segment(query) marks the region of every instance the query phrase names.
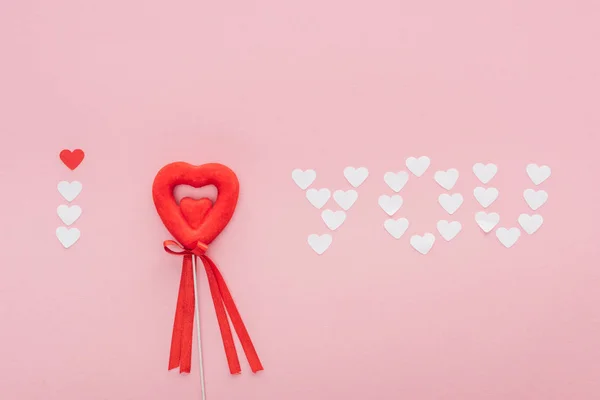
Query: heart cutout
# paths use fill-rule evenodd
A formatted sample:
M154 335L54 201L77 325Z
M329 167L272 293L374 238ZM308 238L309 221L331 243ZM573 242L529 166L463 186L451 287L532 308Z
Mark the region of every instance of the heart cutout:
M61 160L69 169L73 170L77 168L83 160L85 155L81 149L76 149L72 151L67 149L65 149L60 152L59 156Z
M158 172L154 180L152 191L153 199L156 209L165 226L172 236L186 248L193 249L199 241L205 244L211 243L227 225L234 213L239 193L239 182L234 172L223 164L213 163L196 166L183 162L177 162L166 165ZM214 205L209 198L194 199L187 197L183 198L178 206L174 194L174 188L179 185L187 185L197 188L213 185L217 188L218 194Z

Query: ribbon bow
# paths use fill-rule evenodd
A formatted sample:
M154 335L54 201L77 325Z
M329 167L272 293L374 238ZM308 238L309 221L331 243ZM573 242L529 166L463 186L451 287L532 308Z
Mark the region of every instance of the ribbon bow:
M205 268L227 359L229 369L231 374L239 374L241 369L227 314L235 330L253 373L264 369L228 288L220 272L214 262L205 253L209 247L205 244L198 241L194 249L187 249L175 241L169 239L163 243L165 251L170 254L183 256L182 272L173 329L169 363L169 370L180 367L180 373L189 373L191 369L191 360L193 333L194 307L195 307L192 257L196 256L200 258Z

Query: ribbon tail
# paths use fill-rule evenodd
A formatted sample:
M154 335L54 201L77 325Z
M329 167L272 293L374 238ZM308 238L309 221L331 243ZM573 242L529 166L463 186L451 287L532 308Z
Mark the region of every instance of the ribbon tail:
M184 288L185 290L184 279L185 277L182 269L177 302L176 311L173 326L172 336L168 369L170 370L179 367L181 358L181 339L183 328L183 304L185 297Z
M205 256L201 256L206 272L210 290L213 301L226 355L229 368L231 374L237 374L241 373L241 368L237 354L229 322L217 280L212 267L212 263L209 258Z
M248 332L246 327L236 306L233 298L222 275L215 264L210 258L205 257L208 264L214 276L220 296L239 339L252 371L255 373L264 369Z
M193 332L194 308L194 291L193 286L192 263L191 255L185 255L183 258L182 272L181 277L175 317L174 321L169 362L169 370L180 367L180 373L189 373L191 370L191 363Z

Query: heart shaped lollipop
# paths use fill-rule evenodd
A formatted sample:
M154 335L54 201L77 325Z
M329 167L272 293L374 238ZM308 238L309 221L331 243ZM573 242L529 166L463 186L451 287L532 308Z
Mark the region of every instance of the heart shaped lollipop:
M158 172L153 183L152 194L156 209L166 228L177 241L168 240L163 243L164 248L168 253L183 256L183 265L172 338L169 369L179 367L181 373L188 373L191 369L191 357L193 325L195 306L195 276L194 269L196 257L200 258L204 264L231 374L238 374L241 370L229 323L230 319L250 364L252 371L256 372L263 369L262 365L223 277L213 261L206 254L209 245L227 225L232 217L237 203L239 191L239 182L234 172L224 165L213 163L196 166L182 162L175 162L167 165ZM174 194L174 188L179 185L187 185L197 188L213 184L219 192L214 204L207 198L198 199L184 198L177 204Z
M199 241L207 245L213 241L229 222L234 213L238 198L239 190L239 183L234 171L221 164L213 163L196 166L183 162L176 162L167 165L160 170L155 178L152 192L155 205L158 213L168 231L187 249L193 249ZM173 191L177 185L188 185L196 188L213 185L217 188L218 196L214 205L207 199L194 200L189 198L182 199L181 204L177 204Z

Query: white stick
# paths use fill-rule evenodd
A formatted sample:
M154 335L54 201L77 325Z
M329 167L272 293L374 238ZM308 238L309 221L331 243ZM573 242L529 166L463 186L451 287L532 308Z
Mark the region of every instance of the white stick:
M203 365L202 346L200 326L199 300L198 291L197 274L196 269L197 263L197 259L195 255L192 255L193 278L194 286L195 308L196 329L198 346L199 367L201 390L201 399L206 400L205 382Z

